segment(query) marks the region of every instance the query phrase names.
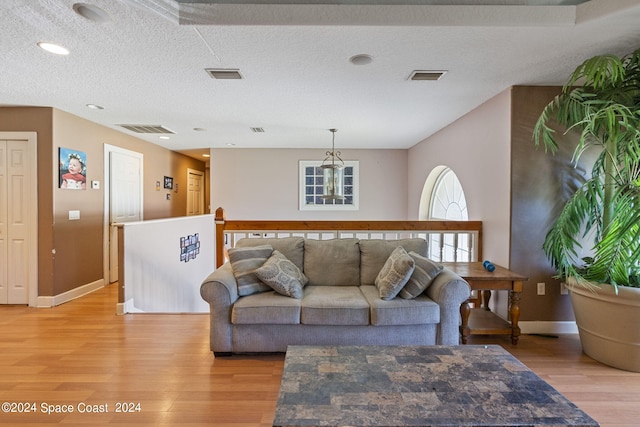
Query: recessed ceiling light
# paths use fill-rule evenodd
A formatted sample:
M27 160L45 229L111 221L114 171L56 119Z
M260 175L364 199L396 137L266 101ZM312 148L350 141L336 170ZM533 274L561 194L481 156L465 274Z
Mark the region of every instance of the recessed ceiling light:
M57 54L60 55L67 55L69 54L69 50L59 45L53 43L47 42L38 42L37 45L41 48L51 53Z
M108 13L98 7L97 6L83 3L75 3L72 7L75 12L79 15L91 21L98 23L104 23L112 20Z
M99 110L103 110L104 108L105 107L95 104L86 104L86 107L90 109Z
M359 54L351 57L349 60L352 64L357 65L365 65L369 64L373 61L373 57L371 55L365 54Z
M159 136L159 139L165 140L169 140L171 138L168 136Z
M232 143L228 143L225 145L230 146L234 146L237 144Z

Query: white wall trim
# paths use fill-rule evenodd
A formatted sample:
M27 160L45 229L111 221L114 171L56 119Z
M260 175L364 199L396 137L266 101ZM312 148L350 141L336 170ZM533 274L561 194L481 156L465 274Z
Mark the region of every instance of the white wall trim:
M37 303L37 307L42 308L48 308L57 306L88 294L104 287L105 283L104 279L100 279L96 281L73 289L58 295L52 296L38 296Z
M579 332L575 321L520 321L518 324L522 334L576 334Z
M111 152L117 152L126 154L132 156L139 157L141 161L141 167L140 172L141 176L140 201L140 219L144 218L144 155L141 153L105 143L103 149L104 170L103 185L104 198L103 227L103 255L103 272L104 280L108 283L110 280L110 260L111 250L110 252L111 204L110 202L111 194L110 184L111 180Z
M131 298L123 303L122 304L122 310L123 310L122 314L135 313L144 313L144 311L137 309L134 304L134 300L135 299Z

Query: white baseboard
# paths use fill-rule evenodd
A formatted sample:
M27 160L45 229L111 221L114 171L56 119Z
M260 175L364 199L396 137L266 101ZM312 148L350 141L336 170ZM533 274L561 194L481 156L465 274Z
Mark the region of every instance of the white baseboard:
M118 313L120 314L135 313L143 313L145 312L135 307L134 303L133 298L132 298L118 305L122 305L121 310L122 308L122 313Z
M52 296L38 296L37 301L37 308L48 308L63 304L72 300L88 294L104 287L106 282L102 279L101 279L94 282L84 285L78 287L58 295Z
M577 334L578 332L577 326L575 321L520 321L518 324L522 334Z

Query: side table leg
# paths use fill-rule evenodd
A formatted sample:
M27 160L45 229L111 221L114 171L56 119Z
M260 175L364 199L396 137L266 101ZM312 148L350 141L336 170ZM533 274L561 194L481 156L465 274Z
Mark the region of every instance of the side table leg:
M514 291L510 291L510 318L512 326L512 344L515 345L517 344L521 332L518 324L520 312L519 304L521 295L520 292Z
M460 328L461 340L462 344L467 344L467 340L470 333L470 329L468 324L470 313L470 308L469 299L461 304L460 308L460 312L462 321Z
M485 310L487 311L491 311L490 307L489 306L490 299L492 295L492 294L491 290L485 290L481 291L478 291L482 293L483 299L483 305Z

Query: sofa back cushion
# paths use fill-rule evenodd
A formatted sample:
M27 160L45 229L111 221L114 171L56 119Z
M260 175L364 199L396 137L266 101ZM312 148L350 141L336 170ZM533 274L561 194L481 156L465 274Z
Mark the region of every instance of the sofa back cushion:
M300 237L284 237L282 238L244 238L237 241L235 247L250 247L264 245L269 245L282 254L289 260L295 264L300 270L303 270L304 248L304 238Z
M306 239L304 243L304 267L303 271L309 280L308 285L329 286L359 286L360 282L360 257L359 240L355 238L341 238L343 239L320 240Z
M428 247L426 240L418 238L412 239L389 240L375 239L361 240L359 245L361 254L361 261L360 272L361 276L360 281L362 285L375 285L376 278L391 254L396 247L401 246L408 252L413 251L422 256L426 256Z

